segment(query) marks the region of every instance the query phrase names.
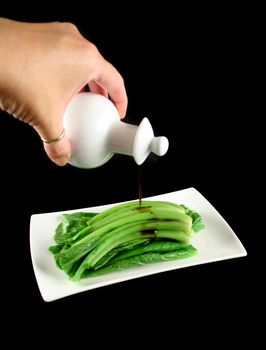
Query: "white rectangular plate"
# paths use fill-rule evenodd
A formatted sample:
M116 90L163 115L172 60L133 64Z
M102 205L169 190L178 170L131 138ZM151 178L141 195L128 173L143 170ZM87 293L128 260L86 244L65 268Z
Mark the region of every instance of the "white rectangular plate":
M209 202L194 188L187 189L151 197L144 199L163 200L173 202L179 204L183 204L196 211L201 215L206 228L194 236L191 243L198 249L198 254L193 257L181 260L177 260L150 264L104 275L85 279L78 283L71 282L65 273L57 268L52 253L48 252L48 247L55 244L53 237L55 230L61 219L61 214L66 213L71 213L79 211L96 212L102 211L118 203L95 207L75 210L32 215L30 225L30 245L32 261L35 274L39 289L44 300L48 302L74 294L107 285L153 274L176 269L207 263L244 256L247 254L245 249L235 234L227 223Z

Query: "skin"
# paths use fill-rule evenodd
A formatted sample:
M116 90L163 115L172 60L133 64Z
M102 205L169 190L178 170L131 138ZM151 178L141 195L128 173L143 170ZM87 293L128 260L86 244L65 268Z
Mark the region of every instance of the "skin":
M46 140L53 140L63 133L63 118L64 112L70 100L88 84L91 91L110 97L117 108L121 118L125 117L127 106L127 96L123 79L116 69L100 54L96 46L82 36L74 24L68 23L26 23L0 18L0 108L20 120L30 125L36 130L40 137ZM71 154L70 141L65 137L60 141L54 144L44 144L44 148L49 158L58 165L65 165L68 161Z

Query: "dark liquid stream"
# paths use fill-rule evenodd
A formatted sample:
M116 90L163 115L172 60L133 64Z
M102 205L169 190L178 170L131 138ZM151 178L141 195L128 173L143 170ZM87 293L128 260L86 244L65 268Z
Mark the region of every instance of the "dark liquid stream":
M138 166L138 174L137 178L138 182L138 194L139 202L139 206L141 206L142 196L142 181L141 170L141 166Z

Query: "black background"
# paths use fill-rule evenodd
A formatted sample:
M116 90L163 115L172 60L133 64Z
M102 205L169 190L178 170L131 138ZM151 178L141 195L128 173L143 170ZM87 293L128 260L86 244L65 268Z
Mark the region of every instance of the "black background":
M149 196L194 187L204 195L222 215L238 236L247 250L247 257L168 272L97 289L49 303L42 301L31 264L29 241L29 224L31 214L87 207L133 199L137 197L137 168L132 159L124 156L114 156L111 161L99 168L90 170L82 170L67 166L62 168L54 166L47 158L37 135L30 127L21 123L2 112L0 120L1 178L1 189L2 299L7 304L16 323L26 315L31 319L39 320L48 315L51 324L60 315L64 318L74 315L70 324L86 313L89 328L107 319L110 327L110 314L116 319L120 317L119 325L137 316L141 325L155 327L157 317L162 328L162 316L175 318L175 323L166 325L172 329L184 319L190 329L196 328L202 315L213 322L213 329L220 318L227 317L227 335L239 324L248 325L251 319L246 316L255 310L260 292L260 280L255 277L257 247L256 236L256 218L251 215L254 198L252 194L260 190L259 177L251 150L250 140L254 132L247 91L249 75L247 65L249 50L249 16L244 16L241 8L217 8L193 6L172 6L165 4L147 6L127 3L116 7L112 4L64 6L58 10L39 2L29 8L2 10L1 16L24 21L69 21L75 23L83 35L95 43L100 51L123 75L128 93L129 103L126 121L137 125L145 115L149 118L156 134L168 136L170 144L168 153L162 159L151 155L142 167L143 181L143 196ZM251 287L257 298L246 291ZM217 336L224 331L216 329ZM130 309L130 316L125 312Z

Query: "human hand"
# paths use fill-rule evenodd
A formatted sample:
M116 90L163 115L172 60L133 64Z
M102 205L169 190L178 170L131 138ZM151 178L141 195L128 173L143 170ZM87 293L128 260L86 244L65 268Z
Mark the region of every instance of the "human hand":
M95 46L81 35L75 25L68 23L26 23L0 18L0 108L22 121L31 125L38 133L41 138L48 141L57 139L63 133L63 117L65 109L70 101L87 83L90 87L90 91L109 96L117 108L121 117L125 117L127 106L127 97L122 77L114 67L104 59ZM49 158L58 165L64 165L68 162L71 152L70 141L64 136L60 141L53 143L44 143L44 148Z

